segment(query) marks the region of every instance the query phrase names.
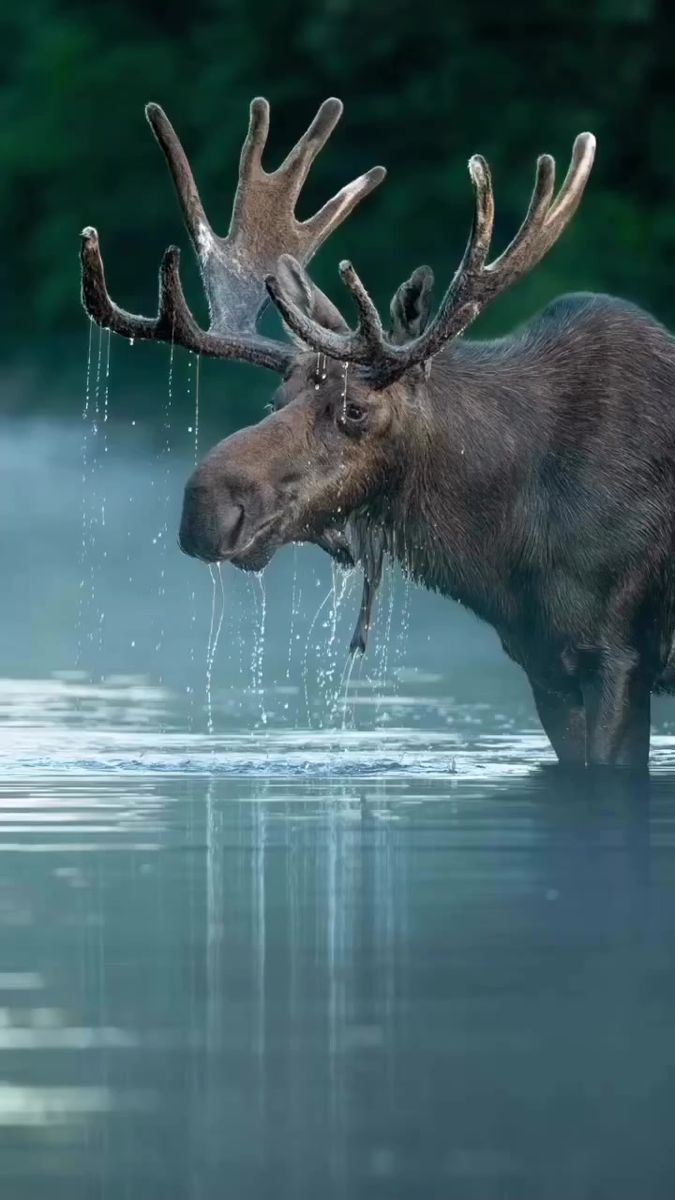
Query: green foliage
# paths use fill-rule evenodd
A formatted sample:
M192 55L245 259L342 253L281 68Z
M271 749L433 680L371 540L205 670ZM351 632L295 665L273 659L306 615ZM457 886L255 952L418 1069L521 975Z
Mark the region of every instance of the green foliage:
M189 5L157 0L23 0L0 16L0 223L4 248L0 260L0 352L5 360L33 356L37 345L82 348L83 319L78 305L78 230L90 222L99 228L112 293L128 307L149 310L154 306L158 259L166 244L184 237L163 161L143 120L143 103L152 98L166 106L186 145L215 227L226 226L249 98L266 93L274 106L269 162L285 151L306 124L320 98L337 93L347 103L344 122L315 168L303 202L308 212L348 179L380 160L389 167L389 179L322 251L316 266L317 280L338 300L335 265L344 254L352 258L383 308L402 277L423 260L434 266L440 287L448 281L465 240L472 198L464 163L471 152L482 151L493 166L497 204L497 243L509 237L524 213L536 153L550 149L564 167L575 132L590 127L599 138L599 155L591 186L574 226L533 275L486 314L481 332L502 331L559 292L587 288L609 290L637 300L675 326L675 295L670 278L675 249L675 155L671 154L674 86L670 67L671 23L665 0L513 1L508 5L492 0L271 0L195 0ZM204 316L195 272L187 281L195 309ZM68 358L67 349L53 369L58 375Z

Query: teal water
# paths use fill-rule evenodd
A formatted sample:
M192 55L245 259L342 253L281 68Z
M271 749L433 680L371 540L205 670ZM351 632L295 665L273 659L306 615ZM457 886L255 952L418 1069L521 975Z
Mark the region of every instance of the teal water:
M190 449L169 454L117 426L87 465L83 503L80 427L25 424L6 428L0 438L0 543L4 564L0 652L0 1194L20 1200L211 1200L215 1197L484 1200L666 1200L675 1190L670 1124L674 1103L675 742L669 705L657 708L651 784L572 784L557 776L520 675L501 655L493 635L455 607L392 582L381 605L376 640L345 691L345 655L359 587L334 604L330 566L312 550L284 551L260 583L224 572L224 617L207 696L206 669L213 593L208 573L177 555L172 522Z

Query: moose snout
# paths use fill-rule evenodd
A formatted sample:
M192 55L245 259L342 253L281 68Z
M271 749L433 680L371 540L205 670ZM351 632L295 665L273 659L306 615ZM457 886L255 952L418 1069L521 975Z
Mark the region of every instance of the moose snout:
M216 562L228 557L236 547L241 535L246 517L246 508L242 497L222 482L218 488L198 482L189 481L185 489L183 507L179 533L179 544L184 553L208 562Z

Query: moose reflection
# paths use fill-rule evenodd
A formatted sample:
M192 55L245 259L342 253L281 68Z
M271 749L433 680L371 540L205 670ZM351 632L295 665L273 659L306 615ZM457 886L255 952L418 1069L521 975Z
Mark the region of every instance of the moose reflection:
M121 335L173 341L199 353L257 363L281 376L271 415L217 444L196 468L186 487L179 541L185 552L206 561L229 561L248 571L262 569L279 546L292 541L315 541L344 564L363 564L366 590L354 645L363 648L384 553L394 557L415 580L465 604L496 628L506 651L527 672L542 723L561 763L646 768L649 750L650 693L674 688L675 341L659 323L629 303L601 295L572 295L557 300L515 334L492 342L468 341L461 336L487 303L524 276L558 240L579 205L593 162L595 141L589 132L576 138L568 175L556 193L554 159L539 157L532 197L523 224L504 252L489 260L495 207L488 165L477 155L468 164L475 195L473 224L464 256L434 316L431 307L432 272L420 267L394 294L388 331L351 263L342 263L339 271L359 315L355 331L304 270L315 250L385 175L378 167L347 186L306 223L295 220L295 204L311 164L338 121L342 105L329 99L281 166L270 175L261 167L270 111L265 100L253 101L229 235L218 238L206 218L184 151L161 108L148 106L148 119L166 156L199 262L212 319L209 331L200 330L182 296L176 248L168 249L161 266L159 308L155 319L134 316L114 305L107 293L96 231L88 227L82 238L83 298L91 318ZM280 343L257 334L256 321L269 298L280 312L291 341Z

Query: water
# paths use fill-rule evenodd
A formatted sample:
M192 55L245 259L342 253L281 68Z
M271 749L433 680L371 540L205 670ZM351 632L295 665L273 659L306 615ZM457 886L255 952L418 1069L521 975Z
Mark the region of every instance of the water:
M460 1200L667 1200L675 1185L672 1148L675 873L675 706L658 703L650 788L568 784L556 774L519 672L502 657L493 634L452 605L414 590L385 598L375 633L392 626L386 655L375 643L352 674L345 716L315 667L341 680L360 588L309 628L332 579L329 560L305 548L280 554L264 577L265 637L259 650L262 595L257 581L223 570L226 617L211 672L211 731L204 683L212 588L207 570L170 551L182 484L193 460L192 432L165 457L158 496L156 445L140 429L117 421L113 403L107 424L108 453L96 460L96 497L107 517L85 549L105 622L91 642L78 627L82 544L81 428L48 424L0 427L0 540L4 566L0 647L0 1193L21 1200L208 1200L221 1195L275 1200L453 1198ZM170 534L166 550L151 541L165 521ZM291 607L298 649L288 660ZM161 662L155 651L158 628L165 630Z

